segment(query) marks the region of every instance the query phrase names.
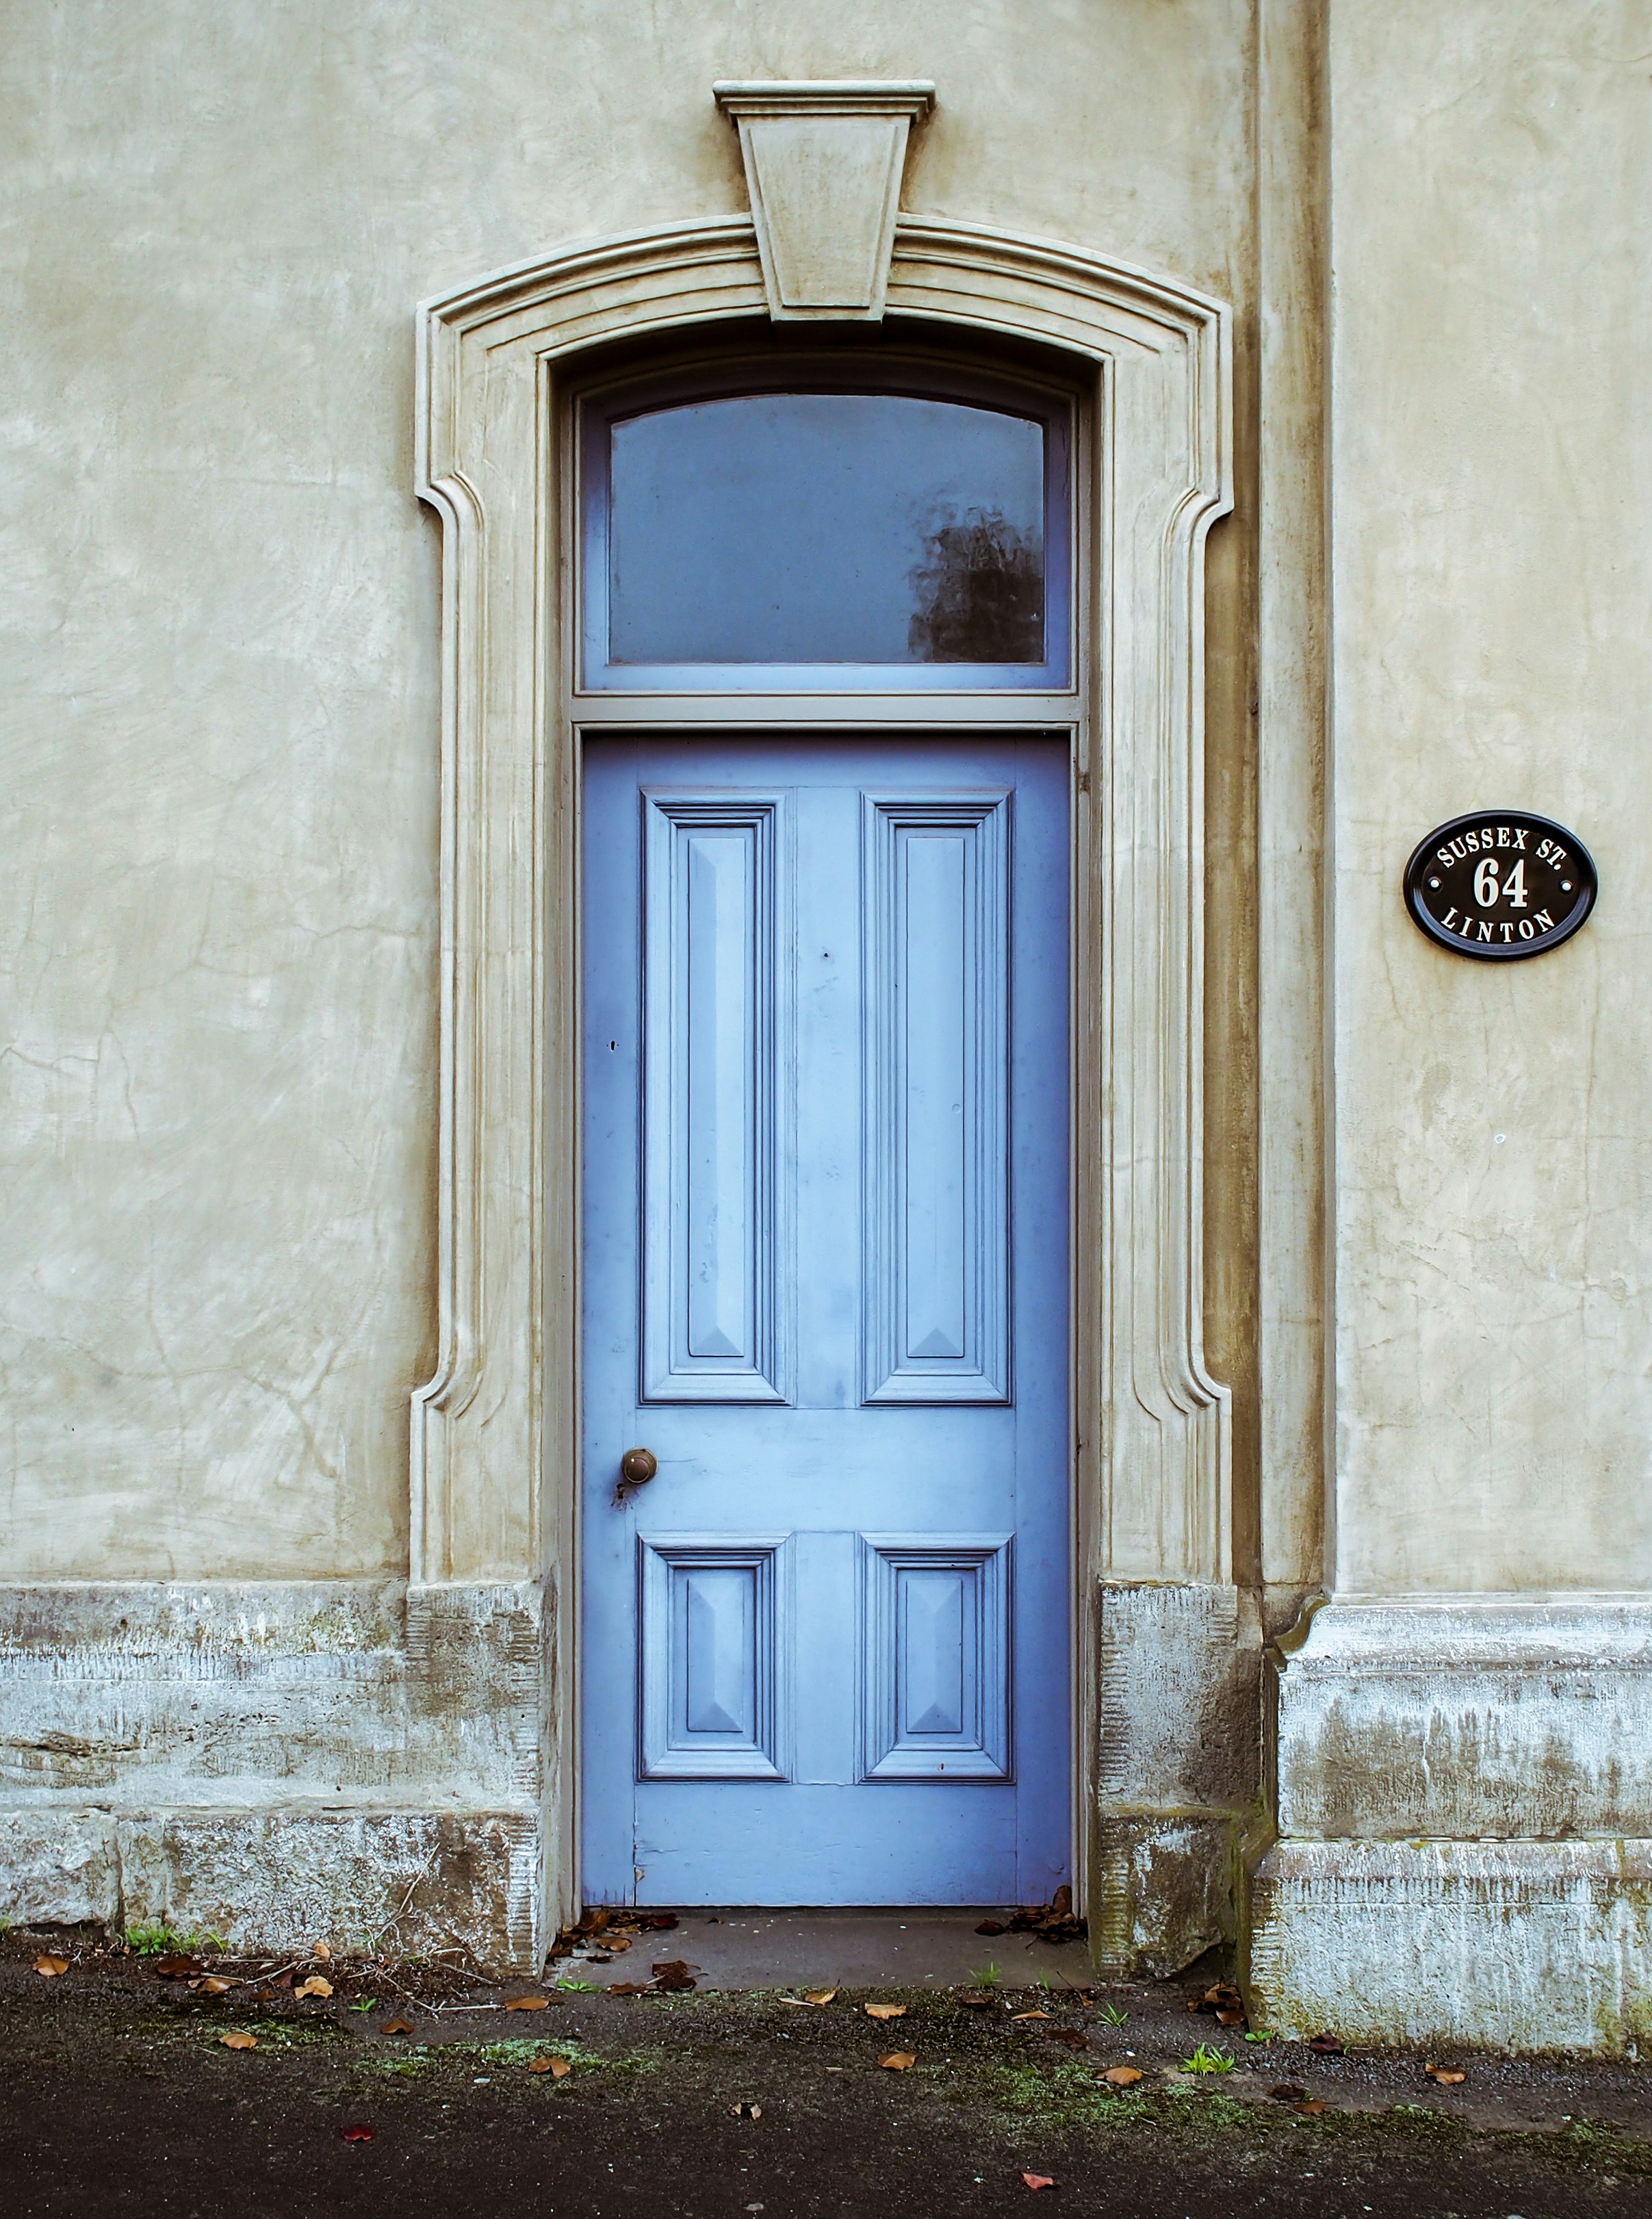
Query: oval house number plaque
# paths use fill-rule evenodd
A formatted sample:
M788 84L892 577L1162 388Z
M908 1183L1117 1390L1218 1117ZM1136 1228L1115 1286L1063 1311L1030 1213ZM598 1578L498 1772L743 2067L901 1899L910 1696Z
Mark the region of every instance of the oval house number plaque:
M1569 938L1587 919L1599 885L1592 858L1574 835L1550 819L1522 811L1492 811L1463 815L1436 828L1418 845L1406 868L1404 887L1407 908L1419 928L1434 942L1461 954L1487 960L1518 960L1547 952Z

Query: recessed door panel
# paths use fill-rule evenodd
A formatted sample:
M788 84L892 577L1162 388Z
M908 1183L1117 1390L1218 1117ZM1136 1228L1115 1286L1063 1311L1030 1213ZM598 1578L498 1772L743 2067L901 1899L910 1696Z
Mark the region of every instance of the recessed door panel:
M1068 1876L1067 761L1062 746L1037 739L827 741L603 738L586 752L582 1883L587 1900L655 1904L963 1904L1045 1900ZM649 1448L655 1476L619 1488L621 1456Z

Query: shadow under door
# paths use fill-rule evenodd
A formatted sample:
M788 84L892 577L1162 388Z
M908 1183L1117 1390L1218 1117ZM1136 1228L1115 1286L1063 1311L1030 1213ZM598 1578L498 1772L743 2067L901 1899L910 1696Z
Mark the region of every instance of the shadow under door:
M593 739L585 749L582 1883L587 1901L652 1905L947 1905L1046 1901L1069 1873L1068 1155L1068 757L1064 743L1014 737L835 740ZM654 1476L622 1487L621 1458L646 1448Z

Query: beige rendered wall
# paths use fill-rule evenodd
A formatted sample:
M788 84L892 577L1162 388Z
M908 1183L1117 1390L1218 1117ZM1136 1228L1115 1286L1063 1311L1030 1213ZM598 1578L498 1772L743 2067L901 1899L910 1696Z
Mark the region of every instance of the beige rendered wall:
M1652 891L1652 428L1645 374L1652 341L1652 8L1643 0L1333 0L1331 11L1335 934L1336 1584L1341 1590L1625 1588L1652 1579L1652 942L1646 925ZM1540 810L1572 826L1597 857L1602 897L1583 935L1551 957L1505 967L1458 960L1428 945L1402 912L1398 880L1413 842L1449 815L1498 803Z
M562 240L745 206L734 136L710 98L720 76L931 75L941 101L908 165L908 205L1046 233L1181 276L1245 308L1251 295L1252 26L1248 0L836 0L829 9L670 0L643 12L602 0L14 0L0 28L3 156L4 626L0 1158L9 1221L0 1254L0 1394L6 1412L0 1551L8 1577L306 1577L406 1569L406 1396L432 1363L438 585L437 528L412 500L413 303ZM1227 556L1211 747L1243 747L1248 681L1233 632L1246 566ZM1216 1148L1211 1204L1229 1240L1244 1237L1243 1147ZM1242 935L1212 1003L1218 1033L1248 993ZM1243 1144L1244 1085L1222 1096ZM1245 779L1215 782L1242 813Z

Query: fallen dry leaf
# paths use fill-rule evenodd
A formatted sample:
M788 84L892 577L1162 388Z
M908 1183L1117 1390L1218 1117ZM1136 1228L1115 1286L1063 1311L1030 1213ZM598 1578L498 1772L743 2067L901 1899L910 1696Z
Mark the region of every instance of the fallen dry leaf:
M693 1976L699 1967L691 1966L683 1961L669 1961L653 1964L651 1967L655 1986L662 1992L681 1992L693 1990L697 1985Z
M1244 2011L1225 2008L1217 2010L1214 2015L1219 2025L1225 2027L1244 2024L1245 2016Z
M237 1984L216 1975L208 1975L190 1983L190 1986L195 1992L208 1995L219 1995L230 1992Z
M323 1941L318 1941L313 1945L312 1955L317 1960L324 1962L330 1961L332 1954L328 1945Z
M616 1955L630 1949L632 1945L632 1937L606 1936L601 1937L598 1945L606 1955Z
M152 1967L157 1976L165 1979L190 1978L202 1975L207 1968L196 1958L189 1955L171 1954L158 1958Z
M299 1998L330 1998L333 1992L332 1985L321 1975L311 1975L295 1987L293 1992Z
M1144 2076L1140 2069L1129 2066L1120 2065L1109 2069L1101 2076L1106 2083L1117 2086L1129 2085L1140 2081Z
M1219 1981L1209 1987L1200 1996L1189 2001L1188 2009L1191 2012L1209 2011L1218 2015L1224 2011L1237 2011L1243 2016L1243 1998L1238 1988L1232 1983Z
M342 2126L339 2129L341 2139L347 2142L364 2142L374 2139L375 2129L371 2124L365 2123L352 2123Z
M761 2104L748 2101L739 2101L728 2107L730 2116L738 2118L754 2120L760 2119L762 2115Z
M258 2047L257 2037L248 2032L231 2031L222 2035L218 2038L221 2045L235 2050L247 2050Z
M804 2001L811 2005L824 2006L835 1999L837 1991L835 1987L805 1991Z
M530 2060L527 2068L532 2073L549 2073L556 2079L568 2077L572 2069L569 2060L562 2057L542 2056Z
M67 1961L59 1956L52 1955L40 1955L34 1960L33 1969L40 1977L48 1979L60 1976L65 1973L68 1968Z
M881 2068L904 2072L916 2063L916 2053L899 2051L881 2055L878 2060Z
M548 1998L542 1995L524 1995L506 1999L504 2007L506 2011L536 2011L547 2008Z
M1321 2099L1310 2099L1299 2104L1295 2107L1298 2115L1303 2116L1317 2116L1322 2115L1328 2108L1326 2102Z
M1033 2009L1012 2014L1012 2021L1041 2020L1048 2018L1049 2013L1040 2009Z
M385 2036L409 2036L413 2030L412 2024L405 2017L396 2017L384 2023L380 2032Z
M1455 2085L1463 2083L1466 2078L1466 2073L1461 2070L1444 2068L1431 2063L1425 2066L1425 2074L1440 2085Z
M1076 2051L1088 2048L1088 2038L1080 2029L1055 2026L1047 2029L1049 2039Z
M1006 1920L989 1919L978 1923L976 1932L989 1936L1009 1932L1031 1932L1046 1942L1059 1944L1082 1940L1086 1931L1085 1921L1072 1917L1071 1889L1065 1887L1057 1890L1048 1905L1024 1906L1015 1911Z
M877 2021L888 2021L905 2015L908 2006L897 2004L878 2003L868 2004L864 2007L866 2015Z
M611 1984L606 1992L611 1997L633 1997L643 1995L651 1992L650 1984L636 1982L620 1982Z
M1053 2177L1041 2175L1023 2171L1019 2177L1029 2190L1035 2191L1056 2187L1057 2184Z
M1327 2032L1322 2032L1310 2038L1307 2045L1310 2050L1320 2054L1339 2056L1345 2054L1344 2047L1338 2037Z
M1297 2104L1307 2099L1307 2089L1299 2084L1286 2083L1275 2085L1269 2092L1270 2097L1275 2100L1285 2103Z

